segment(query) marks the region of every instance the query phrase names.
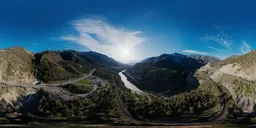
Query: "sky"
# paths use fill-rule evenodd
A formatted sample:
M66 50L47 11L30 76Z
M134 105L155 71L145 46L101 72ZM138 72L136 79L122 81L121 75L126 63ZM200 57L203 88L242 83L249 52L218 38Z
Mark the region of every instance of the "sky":
M20 46L32 52L38 52L46 50L58 50L71 49L79 51L96 51L107 55L123 63L127 63L144 59L151 56L157 56L163 53L172 53L176 52L186 54L198 54L219 57L217 58L224 59L232 55L241 55L247 53L256 48L256 18L255 14L256 10L256 1L254 0L189 0L53 0L0 0L0 48L2 49L14 46Z

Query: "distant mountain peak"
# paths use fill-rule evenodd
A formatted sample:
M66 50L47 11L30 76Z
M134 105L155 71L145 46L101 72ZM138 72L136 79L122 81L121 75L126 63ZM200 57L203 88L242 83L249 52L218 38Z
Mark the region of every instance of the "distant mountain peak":
M209 62L211 62L220 61L220 60L214 57L205 56L197 55L186 55L179 53L168 54L164 53L159 56L147 58L142 61L127 69L126 72L134 78L137 82L134 83L139 87L139 88L150 91L157 92L169 90L176 92L173 90L177 89L178 90L184 88L187 83L186 84L186 79L189 73L193 72L192 73ZM133 82L132 79L131 82Z
M128 65L123 64L117 61L110 57L108 57L108 56L101 53L96 52L92 51L87 51L89 52L82 52L80 53L91 59L94 59L96 63L97 64L98 64L104 67L128 67Z

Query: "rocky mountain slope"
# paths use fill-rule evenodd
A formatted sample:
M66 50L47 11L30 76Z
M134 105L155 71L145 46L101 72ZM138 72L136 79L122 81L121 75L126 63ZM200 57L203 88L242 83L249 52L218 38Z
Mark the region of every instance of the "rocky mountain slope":
M95 67L116 68L120 70L120 68L124 68L126 65L122 64L107 56L99 53L93 52L79 52L71 50L53 51L45 51L38 53L33 54L26 50L20 47L15 47L11 48L0 50L0 81L5 81L15 83L31 83L35 82L37 78L38 79L46 83L50 82L66 80L81 76L83 74L87 73Z
M0 84L0 103L1 101L0 110L2 112L12 112L19 108L21 103L22 103L23 99L23 98L26 94L26 89L22 87L10 87L6 85L2 84Z
M218 58L212 57L196 55L189 55L189 56L177 53L173 53L175 54L163 54L157 57L154 57L148 58L135 65L128 69L127 69L126 73L127 73L134 78L130 79L130 81L131 81L137 85L140 89L156 92L164 92L162 91L177 92L181 90L181 89L185 89L185 86L192 81L187 81L188 77L192 77L191 73L192 73L197 69L206 64L209 62L216 62L220 60ZM196 81L193 82L196 84Z
M15 47L11 48L0 50L0 81L9 81L19 83L30 83L34 81L35 81L35 75L34 77L35 71L35 67L33 63L33 58L34 60L33 54L32 54L26 50L20 47Z
M212 80L222 85L226 88L227 88L231 95L232 95L232 99L236 102L237 106L248 112L253 111L255 103L256 95L256 82L255 84L256 76L255 74L256 70L256 52L255 50L247 54L240 56L232 56L222 61L215 63L211 63L201 68L197 71L196 75L201 76L200 81L200 83L204 82L202 78L203 77L208 77Z

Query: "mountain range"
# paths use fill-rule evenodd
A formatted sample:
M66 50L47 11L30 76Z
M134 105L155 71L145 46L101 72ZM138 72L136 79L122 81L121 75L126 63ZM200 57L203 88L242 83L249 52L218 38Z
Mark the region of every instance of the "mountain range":
M0 50L0 98L1 100L0 111L5 117L31 121L51 120L83 120L101 122L116 122L120 123L138 121L143 123L156 122L166 123L168 121L181 121L192 123L197 122L236 121L251 122L254 113L256 94L255 74L256 68L256 50L240 56L232 56L224 60L209 56L193 55L184 55L179 53L167 54L163 54L159 56L147 58L131 66L121 63L103 54L91 51L87 52L80 52L72 50L48 51L44 51L37 53L32 53L21 47L14 47ZM125 75L128 81L143 91L143 94L134 93L126 86L120 73ZM33 85L32 83L39 80L44 84Z
M80 76L81 75L87 73L92 69L96 67L123 68L127 66L118 62L113 59L106 56L102 54L94 52L79 52L71 50L51 51L45 51L37 53L32 53L20 47L15 47L6 49L0 51L0 81L4 81L20 83L33 83L37 79L38 79L44 82L51 82L65 80Z
M190 74L194 72L202 66L210 62L217 62L221 60L219 59L214 57L197 55L184 55L179 53L176 53L172 54L163 54L159 56L155 57L151 57L144 60L127 69L126 71L127 77L131 76L133 77L128 79L136 85L143 90L151 91L156 92L163 92L167 91L172 92L176 92L182 89L183 90L187 87L189 83L187 80Z

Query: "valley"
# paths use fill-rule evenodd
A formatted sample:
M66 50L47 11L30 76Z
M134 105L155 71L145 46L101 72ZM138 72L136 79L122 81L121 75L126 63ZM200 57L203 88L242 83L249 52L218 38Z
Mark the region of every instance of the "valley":
M126 70L122 71L119 73L119 77L120 76L123 83L124 83L125 87L132 90L132 92L140 94L146 93L144 92L143 91L139 89L134 85L130 82L128 81L127 77L123 74L125 71Z
M153 57L142 61L132 66L122 64L102 54L93 52L82 53L74 51L46 51L39 53L31 54L22 48L10 48L13 53L24 51L30 54L31 62L33 69L34 80L40 81L39 83L23 81L23 77L17 75L15 79L4 79L0 80L1 94L1 103L0 107L2 118L2 123L8 124L9 123L25 124L29 122L38 122L42 123L57 122L68 122L72 123L77 122L91 124L91 123L117 125L152 125L175 126L208 125L227 123L241 122L254 123L249 121L253 118L254 94L253 81L248 80L223 72L222 68L227 64L227 60L221 61L215 58L210 57L190 56L175 53L173 54L164 54L158 57ZM240 86L245 86L252 89L244 91ZM190 66L182 65L182 63L190 64ZM22 74L21 72L8 75ZM11 60L6 63L12 63ZM10 68L1 66L3 68Z

